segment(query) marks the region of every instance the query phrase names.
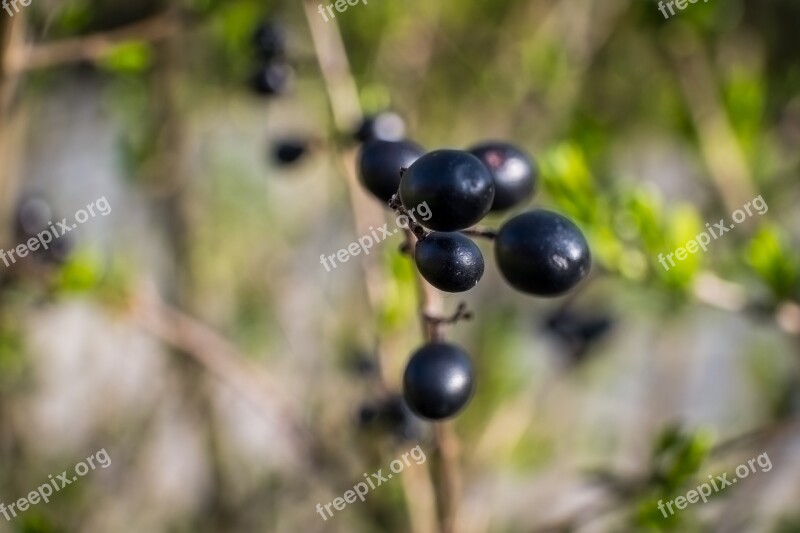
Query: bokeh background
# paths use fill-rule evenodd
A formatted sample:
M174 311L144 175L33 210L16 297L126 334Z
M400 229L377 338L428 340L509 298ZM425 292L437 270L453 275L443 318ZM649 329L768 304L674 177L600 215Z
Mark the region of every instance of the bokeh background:
M105 196L113 211L79 226L54 254L37 253L0 272L0 498L7 505L103 448L113 461L10 521L0 518L0 532L261 532L800 531L800 253L800 40L800 4L795 0L713 0L692 4L667 21L653 2L638 0L369 0L324 23L314 3L240 0L35 0L12 17L0 10L0 229L5 250L23 242L19 222L38 213L59 220ZM509 140L527 149L540 164L540 190L533 203L571 216L588 235L594 258L592 277L570 296L547 301L515 293L498 276L489 242L482 242L488 271L476 290L442 298L448 314L465 300L475 319L451 327L447 337L465 347L477 363L477 395L461 416L442 427L416 421L397 400L400 378L409 354L422 343L417 280L399 235L328 273L319 261L394 217L359 188L354 172L358 143L351 138L362 117L390 109L406 119L408 136L429 148L466 147L485 138ZM252 32L266 20L285 29L294 81L284 95L269 97L252 92L249 75L263 64L253 50ZM655 502L670 499L765 452L773 466L665 520ZM769 207L667 272L657 260L760 194ZM418 444L428 457L325 521L315 511ZM310 147L296 163L275 160L275 147L288 140Z

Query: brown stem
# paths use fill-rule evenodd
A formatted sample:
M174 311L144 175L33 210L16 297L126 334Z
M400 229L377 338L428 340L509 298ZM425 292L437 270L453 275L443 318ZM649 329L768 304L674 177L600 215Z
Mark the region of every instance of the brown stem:
M417 240L420 241L425 239L429 233L423 226L418 223L405 207L399 197L399 194L395 193L390 200L388 204L390 208L408 220L408 227L414 235ZM405 169L401 169L401 177L403 173Z
M434 427L434 437L439 455L438 470L438 479L435 486L440 515L439 525L441 533L456 533L456 520L462 485L460 467L460 449L458 439L451 422L435 422ZM444 339L443 325L470 317L465 304L461 304L454 315L444 319L442 295L417 273L417 277L420 297L419 310L421 324L425 338L429 342L438 342ZM405 230L406 238L411 249L416 245L416 238L411 230Z
M164 303L156 294L154 290L144 291L132 302L131 315L143 329L169 346L190 357L241 393L258 407L278 416L290 430L296 450L303 450L312 442L311 431L298 421L303 419L302 414L279 394L277 385L261 370L248 362L229 341L203 323L179 310Z
M9 57L7 66L10 72L18 72L48 68L60 65L85 61L95 61L107 55L122 43L130 40L153 42L164 40L181 32L185 25L176 11L171 10L147 19L116 29L91 35L48 42L27 45L18 49Z
M496 239L497 235L497 230L491 228L480 226L475 226L475 227L462 230L459 232L465 235L488 239L492 240Z
M353 127L362 117L357 88L350 69L347 54L337 25L323 22L316 12L316 6L311 2L304 2L304 11L328 97L333 121L338 133ZM337 151L337 160L344 171L355 223L358 228L368 227L370 220L377 220L382 214L375 203L361 190L355 173L355 153L351 150L345 153ZM412 531L426 532L435 530L436 516L424 499L426 494L433 493L428 476L420 475L416 477L417 491L408 490L410 483L405 483L404 487ZM375 257L371 256L368 261L362 260L370 304L374 310L381 306L382 294L379 270ZM379 361L381 370L393 368ZM387 376L383 376L384 383L388 381Z

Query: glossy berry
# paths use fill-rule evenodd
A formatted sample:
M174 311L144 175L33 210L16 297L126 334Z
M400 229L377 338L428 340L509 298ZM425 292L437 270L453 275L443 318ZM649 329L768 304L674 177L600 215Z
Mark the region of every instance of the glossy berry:
M420 273L424 279L439 290L453 293L466 291L474 287L482 277L484 270L484 261L481 251L473 241L460 233L438 232L433 232L417 243L415 251L415 261Z
M398 190L401 179L400 175L401 169L409 167L424 154L424 149L415 143L407 140L395 142L376 140L367 143L361 149L359 160L359 177L361 182L369 192L384 203L388 202Z
M276 58L283 58L286 53L286 33L283 27L274 23L267 22L259 26L254 33L253 38L253 45L258 55L265 60L272 60Z
M519 215L506 222L498 232L495 242L495 255L500 272L510 285L520 291L534 295L547 297L561 295L574 287L588 274L591 264L591 258L588 245L581 231L568 219L558 214L545 210L537 209Z
M501 142L487 142L471 148L469 152L479 158L490 171L495 185L495 195L491 210L500 211L508 209L526 202L533 196L536 187L537 169L530 157L520 149L510 144Z
M401 141L404 137L406 128L404 120L396 113L388 111L384 111L375 115L365 117L360 125L354 134L354 138L361 143L365 143L373 140L396 141Z
M269 96L283 94L288 91L294 77L294 72L291 66L283 62L275 61L260 67L253 75L251 79L251 86L256 93Z
M403 381L404 397L408 405L415 413L424 418L434 420L446 419L455 415L469 402L474 389L474 372L472 363L467 354L459 347L448 343L434 342L425 345L413 354L406 368Z
M306 139L284 139L277 142L273 148L273 159L275 163L281 166L287 166L297 162L308 153L309 148L309 144Z
M430 220L424 221L425 226L438 231L457 231L473 225L481 220L490 210L494 196L494 184L490 173L480 160L467 152L455 150L438 150L424 155L409 167L400 184L400 196L404 206L411 208L426 202L431 212Z

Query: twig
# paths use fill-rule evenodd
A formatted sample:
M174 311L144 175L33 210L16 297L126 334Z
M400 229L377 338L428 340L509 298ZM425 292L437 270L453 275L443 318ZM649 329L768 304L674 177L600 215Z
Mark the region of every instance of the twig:
M480 226L475 226L475 227L462 230L459 232L465 235L488 239L492 240L496 239L497 235L497 230L491 228Z
M48 68L60 65L85 61L96 61L106 56L122 43L132 40L150 42L155 42L169 38L183 30L185 26L177 11L171 10L118 29L85 36L23 46L16 50L8 59L7 67L11 73Z
M459 462L460 450L458 438L451 423L447 422L436 422L434 426L434 437L440 457L437 483L435 487L440 514L440 532L445 533L456 533L456 520L462 484ZM464 304L460 305L456 313L450 318L443 318L443 300L441 294L421 277L417 271L417 277L420 297L419 310L421 325L427 342L440 342L443 337L443 324L463 318L468 313ZM416 238L411 230L405 230L406 239L412 249L416 244Z
M357 87L351 73L345 48L336 23L325 23L317 16L316 7L310 2L304 2L303 7L328 97L332 116L338 134L353 127L363 116L358 97ZM357 227L367 227L370 220L376 220L383 216L376 203L372 201L360 187L355 173L355 153L351 150L346 153L337 151L339 164L343 168L355 223ZM404 486L411 527L419 533L434 531L436 522L435 511L421 499L434 492L431 488L429 476L420 476L415 480L420 490L410 491L408 482ZM382 301L381 282L376 264L377 258L373 256L360 262L364 271L369 300L372 308L377 310ZM378 350L379 366L384 371L393 367L380 361L380 350ZM384 375L384 383L388 381Z
M429 233L423 226L419 224L407 210L400 199L398 193L395 193L388 203L389 207L400 215L405 217L408 221L408 227L414 235L417 240L421 241L425 239ZM401 178L405 170L406 169L400 169Z
M277 387L261 369L249 363L230 342L203 323L177 309L168 306L152 291L142 292L132 303L130 314L143 329L169 346L192 358L246 397L258 408L266 410L284 422L292 438L293 449L314 456L310 443L314 442L312 432L299 421L303 419L296 407L284 399Z

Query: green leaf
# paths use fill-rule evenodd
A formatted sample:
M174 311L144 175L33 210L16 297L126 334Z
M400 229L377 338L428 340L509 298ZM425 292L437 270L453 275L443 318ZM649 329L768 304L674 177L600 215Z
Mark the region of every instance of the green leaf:
M153 53L152 48L149 44L139 41L129 41L118 45L105 57L99 62L100 66L109 71L119 74L138 74L143 72L150 68L153 62Z
M752 239L745 253L747 262L761 279L769 286L776 298L781 299L791 296L798 288L798 260L796 255L792 252L785 234L781 229L772 225L764 225Z

